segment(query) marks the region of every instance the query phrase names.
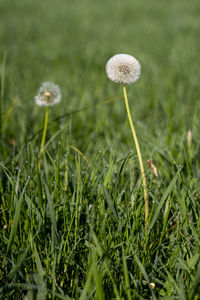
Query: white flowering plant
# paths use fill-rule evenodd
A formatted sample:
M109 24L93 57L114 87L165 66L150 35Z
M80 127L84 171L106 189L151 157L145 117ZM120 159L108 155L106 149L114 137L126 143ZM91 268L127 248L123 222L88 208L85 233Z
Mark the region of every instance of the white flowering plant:
M135 83L139 79L141 72L141 67L139 61L134 57L130 55L126 54L116 54L107 61L106 67L106 71L108 78L112 81L122 85L123 87L124 98L128 117L130 126L135 144L141 171L143 185L144 191L145 213L145 224L147 229L148 223L149 213L148 196L146 179L144 167L141 152L131 115L127 96L126 87L127 84Z
M60 87L57 85L51 82L43 82L38 91L38 93L35 97L35 101L37 105L46 107L45 113L45 117L44 122L43 132L40 150L38 162L38 168L39 170L41 166L41 162L46 138L48 119L48 107L51 106L52 106L60 102L62 97L61 94Z

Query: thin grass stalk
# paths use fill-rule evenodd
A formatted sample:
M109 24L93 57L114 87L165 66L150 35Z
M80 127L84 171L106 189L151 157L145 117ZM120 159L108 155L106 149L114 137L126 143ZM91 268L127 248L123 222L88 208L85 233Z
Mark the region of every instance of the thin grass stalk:
M45 143L47 130L48 118L48 107L47 105L45 112L45 118L44 122L43 133L42 138L40 151L39 156L38 167L39 171L41 167L41 162L43 154L44 147Z
M144 167L141 153L137 137L134 127L130 111L128 100L127 96L126 87L127 86L123 85L123 90L125 103L128 117L131 130L136 148L138 158L141 172L143 185L144 193L145 211L145 225L147 229L149 217L149 211L148 196L146 179Z

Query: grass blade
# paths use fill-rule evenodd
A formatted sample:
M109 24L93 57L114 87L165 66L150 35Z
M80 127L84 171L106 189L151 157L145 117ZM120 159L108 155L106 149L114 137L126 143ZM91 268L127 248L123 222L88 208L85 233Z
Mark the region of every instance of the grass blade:
M57 234L57 230L56 217L54 209L54 206L51 195L48 188L47 184L45 182L45 188L48 204L49 211L50 217L52 223L53 229L53 231L55 235L56 237L58 233Z
M199 286L200 288L200 263L198 266L194 280L192 291L191 297L190 298L191 300L193 299L197 299L199 298L194 298L196 294L197 297L197 295L200 291ZM199 288L199 292L198 290Z
M125 281L125 290L127 297L128 300L131 300L131 295L130 286L129 277L127 265L125 256L123 247L122 249L122 253L123 265L123 269Z
M150 222L149 227L148 225L147 235L153 227L155 223L156 222L160 212L165 202L169 195L172 191L174 187L178 176L180 172L180 170L179 170L174 177L168 186L159 203L159 204L156 209L152 219Z
M20 218L20 213L23 199L24 193L26 189L26 187L30 179L31 178L29 178L26 183L25 187L24 188L16 205L16 209L13 222L11 229L11 234L10 232L9 240L7 246L7 253L10 250L11 244L15 236L17 229Z
M112 200L107 190L103 184L103 189L105 194L106 200L111 211L116 222L117 222L119 221L114 205Z
M34 242L34 252L35 260L38 272L41 277L43 277L45 273L43 269L41 261L35 244Z

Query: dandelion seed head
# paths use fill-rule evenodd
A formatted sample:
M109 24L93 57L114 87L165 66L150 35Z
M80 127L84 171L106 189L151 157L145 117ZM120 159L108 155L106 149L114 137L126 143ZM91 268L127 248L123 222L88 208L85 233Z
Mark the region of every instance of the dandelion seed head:
M115 55L109 59L106 65L106 72L109 79L117 83L122 84L130 84L136 82L140 76L141 71L141 67L139 62L137 59L130 55L126 54L117 54Z
M61 94L60 87L57 85L51 82L43 82L41 86L38 91L38 93L35 97L35 101L37 105L42 106L51 106L61 101Z

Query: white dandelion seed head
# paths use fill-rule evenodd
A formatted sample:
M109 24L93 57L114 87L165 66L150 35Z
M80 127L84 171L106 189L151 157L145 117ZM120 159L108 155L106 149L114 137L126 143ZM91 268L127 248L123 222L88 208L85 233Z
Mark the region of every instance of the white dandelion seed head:
M127 54L117 54L115 55L109 59L106 65L106 72L109 79L117 83L122 84L130 84L136 82L140 76L141 72L141 68L140 64L138 60L132 56Z
M51 82L43 82L41 86L38 91L38 93L35 97L35 101L37 105L42 106L51 106L60 102L61 100L61 94L60 87L57 85Z

